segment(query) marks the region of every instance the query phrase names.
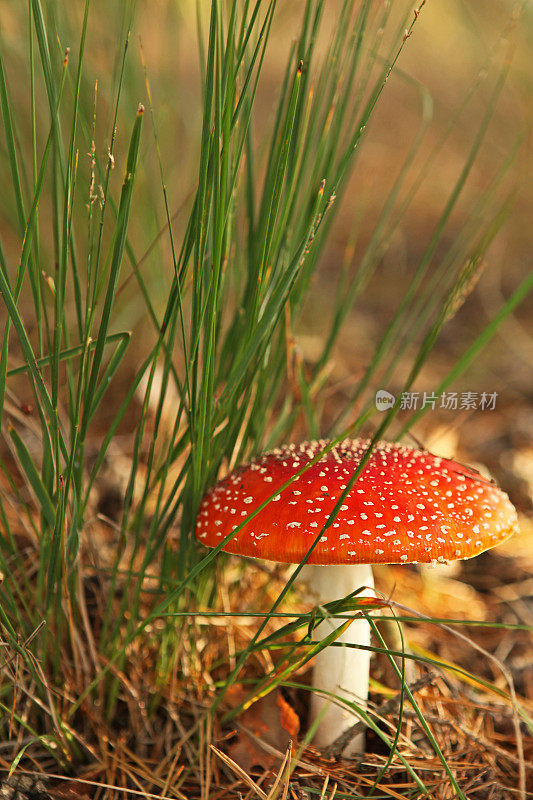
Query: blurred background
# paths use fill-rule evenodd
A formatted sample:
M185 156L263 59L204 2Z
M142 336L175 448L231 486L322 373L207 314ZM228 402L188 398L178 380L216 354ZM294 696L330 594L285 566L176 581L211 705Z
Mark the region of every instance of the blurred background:
M387 239L379 264L364 291L364 300L351 309L329 365L326 417L343 408L427 248L455 184L465 166L488 108L491 118L465 184L432 257L437 264L474 221L492 212L478 205L488 191L502 206L501 226L488 251L481 280L467 291L462 311L447 324L414 389L430 392L531 270L531 218L533 206L531 127L533 107L533 9L531 3L475 0L432 0L426 3L377 106L361 144L354 172L337 210L337 217L312 285L294 342L295 352L310 367L319 356L329 320L328 298L334 299L343 265L354 273L375 230L385 204L401 174L398 204L410 197L401 218ZM105 0L94 0L87 40L81 93L89 120L93 115L89 103L95 102L95 148L104 155L109 143L115 87L123 53L115 44L122 40L135 9L119 116L112 179L118 192L122 178L127 145L125 133L139 100L147 104L146 75L150 85L169 204L178 242L186 224L197 178L202 108L198 43L198 20L205 38L210 3L168 0L122 4L121 13L110 14ZM412 431L429 446L451 455L461 446L476 453L476 459L504 472L509 490L527 508L531 508L533 475L533 339L531 299L527 297L499 328L468 369L450 387L459 392L498 393L495 411L432 410ZM135 216L129 234L138 269L149 283L154 307L160 311L168 295L172 271L161 184L150 118L148 114L135 193L143 212ZM267 150L273 111L291 43L296 37L303 3L281 3L278 9L258 91L253 133L260 153ZM28 93L26 34L27 18L18 2L2 3L2 40L7 53L6 72L12 95ZM131 276L124 273L114 325L133 330L133 345L129 351L130 367L134 372L151 343L145 335L146 307ZM48 3L62 37L53 56L59 65L71 31L75 43L83 19L83 3ZM6 193L0 200L2 242L8 258L18 254L12 198ZM53 275L52 248L42 223L43 271ZM330 0L321 34L324 48L331 34L327 24L340 4ZM400 369L393 381L371 387L397 393L406 374ZM87 153L80 152L78 170L86 173L91 163ZM493 95L495 81L505 72L505 81L495 101ZM9 164L2 158L0 180L9 182ZM391 13L400 21L406 7L398 2ZM41 219L51 212L41 200ZM413 352L408 346L403 354L408 365ZM36 92L44 90L36 73ZM28 119L21 136L31 133Z

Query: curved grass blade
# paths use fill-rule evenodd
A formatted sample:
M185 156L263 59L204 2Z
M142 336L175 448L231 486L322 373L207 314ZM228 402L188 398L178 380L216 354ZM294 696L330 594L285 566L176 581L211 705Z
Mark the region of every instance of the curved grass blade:
M34 462L29 452L21 438L15 429L11 428L9 432L15 447L20 464L37 499L41 510L49 526L54 526L56 515L54 505L35 467Z

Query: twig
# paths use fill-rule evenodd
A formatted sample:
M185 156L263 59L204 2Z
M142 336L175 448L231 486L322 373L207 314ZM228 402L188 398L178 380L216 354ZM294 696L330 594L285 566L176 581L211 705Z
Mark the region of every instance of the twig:
M365 731L367 727L366 723L362 721L358 721L343 733L330 745L323 751L323 755L327 757L339 757L353 738ZM395 710L400 704L404 693L401 691L394 696L383 703L376 710L379 716L383 717ZM436 680L436 676L428 673L417 680L409 687L411 692L416 692L429 685Z
M223 752L219 750L212 743L210 745L211 750L246 784L263 800L268 800L268 796L239 765Z
M460 724L456 721L433 714L424 713L424 717L426 721L434 725L448 728L468 739L480 747L493 753L516 764L520 764L520 758L516 756L510 751L489 741L484 737L478 735L467 728L464 724ZM416 713L410 709L406 709L404 713L406 718L416 720ZM527 761L523 761L525 768L529 770L533 770L533 762Z

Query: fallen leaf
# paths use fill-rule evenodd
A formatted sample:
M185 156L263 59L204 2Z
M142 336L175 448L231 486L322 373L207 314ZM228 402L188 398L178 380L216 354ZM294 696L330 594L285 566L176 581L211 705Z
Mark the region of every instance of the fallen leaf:
M254 766L266 769L274 769L279 767L282 759L261 747L261 741L282 753L286 751L289 743L298 733L300 726L298 715L277 689L256 701L235 720L238 730L238 740L227 747L228 755L242 768L249 773ZM239 694L235 693L233 699L237 699Z
M291 738L295 738L299 732L300 726L300 721L298 716L293 708L284 698L280 691L277 694L277 702L281 711L280 721L282 726L289 734Z

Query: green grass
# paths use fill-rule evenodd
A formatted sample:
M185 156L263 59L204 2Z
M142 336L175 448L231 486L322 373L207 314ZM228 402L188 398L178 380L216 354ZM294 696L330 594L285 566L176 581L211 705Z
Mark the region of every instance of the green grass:
M418 263L364 371L332 418L325 413L329 366L348 319L375 277L383 256L453 130L455 117L425 160L418 155L431 121L432 101L425 89L396 68L418 22L409 3L343 2L336 4L337 24L326 36L325 0L308 0L303 6L266 130L258 126L263 74L281 2L212 2L208 15L200 5L201 115L194 181L178 218L166 175L177 154L163 137L158 105L166 87L152 87L149 60L133 46L136 3L127 3L107 21L115 34L114 68L95 92L95 61L86 51L101 26L91 2L71 13L51 2L31 1L25 10L9 9L24 36L18 49L0 39L0 103L3 119L0 284L4 314L0 370L3 445L0 508L0 623L5 653L0 691L0 739L22 744L11 749L13 767L36 765L66 774L100 757L99 724L112 736L138 721L128 704L128 676L145 650L153 689L145 712L148 728L165 712L165 686L196 656L190 611L215 603L217 549L206 554L193 539L194 521L204 490L228 467L303 430L310 436L344 437L372 424L373 439L401 434L393 425L400 401L384 416L374 417L373 393L381 384L412 388L444 328L472 289L488 247L509 215L514 189L511 177L522 140L517 135L450 244L447 229L487 134L506 79L508 62L490 66L492 90ZM339 213L354 185L354 173L371 121L392 75L420 96L422 112L402 167L384 190L380 214L363 247L358 244L356 227L350 237L358 253L355 271L349 259L338 272L330 308L321 321L322 349L313 363L305 364L294 347ZM122 506L106 556L98 553L104 525L95 523L94 500L118 451L127 465ZM434 390L439 393L467 369L504 319L533 289L530 273ZM255 651L272 643L261 636L288 595L295 573L209 701L213 715ZM459 798L465 797L421 713L419 719ZM285 679L312 654L298 639ZM397 746L369 716L364 718L394 752ZM17 413L17 395L31 399L32 414ZM311 622L304 618L278 635L292 635ZM20 69L31 90L29 107L22 89ZM420 792L425 783L406 762ZM420 412L400 427L404 434ZM418 709L406 686L406 701ZM474 81L465 101L479 88Z

